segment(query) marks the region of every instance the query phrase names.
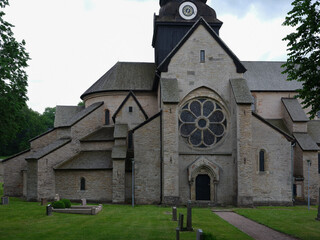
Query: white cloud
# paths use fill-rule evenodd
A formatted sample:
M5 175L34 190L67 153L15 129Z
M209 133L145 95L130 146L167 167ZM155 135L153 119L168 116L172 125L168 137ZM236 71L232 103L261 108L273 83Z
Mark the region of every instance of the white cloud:
M25 39L27 43L27 49L32 59L29 63L30 66L27 71L29 76L29 84L28 93L29 99L28 106L37 111L42 112L45 107L59 105L76 105L80 100L80 95L111 67L118 61L143 61L152 62L154 58L151 44L153 32L153 14L159 12L159 0L153 0L137 1L133 0L118 0L114 1L98 0L12 0L9 7L4 10L7 14L5 18L16 26L14 30L16 37L21 40ZM286 34L281 25L283 20L279 18L261 19L261 9L250 8L244 15L225 12L217 10L218 18L224 22L221 31L221 37L241 60L274 60L278 58L282 61L285 54L285 44L281 40ZM215 7L217 1L208 1L208 5Z

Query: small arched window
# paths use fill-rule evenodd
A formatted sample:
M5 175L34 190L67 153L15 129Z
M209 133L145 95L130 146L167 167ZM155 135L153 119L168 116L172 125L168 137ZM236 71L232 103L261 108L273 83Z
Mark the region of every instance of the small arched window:
M265 152L264 150L260 150L259 155L259 170L260 172L264 172L265 170Z
M107 108L105 111L105 125L109 125L110 123L110 112Z
M86 190L86 186L84 185L86 185L86 181L84 177L83 176L80 180L80 190Z

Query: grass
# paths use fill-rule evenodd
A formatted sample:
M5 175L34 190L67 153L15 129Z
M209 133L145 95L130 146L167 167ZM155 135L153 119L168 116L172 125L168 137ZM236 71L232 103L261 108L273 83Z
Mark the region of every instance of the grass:
M304 240L320 240L320 221L316 221L315 219L317 215L317 208L314 206L312 206L309 211L306 206L296 206L292 207L259 207L252 209L234 209L237 213L281 232L297 237Z
M171 221L171 208L155 206L137 206L133 208L127 205L103 205L103 210L96 216L84 215L53 213L53 216L45 216L46 208L38 203L30 202L25 202L17 198L10 198L10 205L0 205L0 240L8 239L12 240L17 239L30 239L35 240L39 239L54 240L58 239L71 240L77 239L96 240L116 239L163 240L175 239L175 229L178 223ZM212 213L210 209L198 208L194 208L192 212L193 216L193 227L196 229L200 228L207 234L214 237L207 239L253 239ZM179 235L181 240L192 240L196 239L196 232L183 232ZM184 213L186 218L186 208L178 208L178 212ZM2 193L2 184L0 184L0 196Z

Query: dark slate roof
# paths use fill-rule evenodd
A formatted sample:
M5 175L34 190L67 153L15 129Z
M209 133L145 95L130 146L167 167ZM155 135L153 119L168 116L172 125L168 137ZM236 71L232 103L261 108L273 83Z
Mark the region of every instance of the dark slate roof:
M291 134L286 125L284 121L282 120L284 119L266 119L266 121L267 121L274 126L281 130L287 134L291 136Z
M320 120L312 120L307 123L308 127L308 133L313 139L317 144L320 144Z
M269 120L264 119L263 117L254 112L252 112L252 115L269 126L280 133L281 134L285 136L287 140L292 142L293 141L294 141L293 135L292 137L291 134L289 134L278 126L274 124Z
M156 21L163 22L163 21L176 22L188 22L197 20L200 16L204 18L207 22L219 24L221 27L222 23L221 21L217 19L216 13L214 9L207 5L205 0L193 0L192 2L196 5L197 9L197 15L195 19L189 20L184 20L180 15L178 10L181 3L185 1L186 0L182 0L168 1L163 0L159 2L161 7L159 12L159 16L156 16Z
M172 79L162 78L160 79L161 85L161 98L164 103L179 103L179 94L178 96L179 91L178 87L178 83L177 79Z
M27 149L23 151L13 155L7 158L1 160L0 158L0 162L3 162L1 163L8 161L12 159L28 152L30 152L30 149Z
M83 151L78 154L53 168L56 170L88 170L107 169L112 169L112 164L111 151Z
M39 150L32 153L25 159L27 160L38 160L56 150L62 147L72 141L70 140L72 139L59 139L48 145L40 149Z
M91 113L104 104L103 102L98 102L89 106L76 114L65 123L59 127L69 127L75 124L84 118Z
M189 38L199 26L200 25L204 26L205 28L210 34L224 50L230 57L233 61L236 67L238 73L243 73L247 70L237 57L228 47L216 33L205 20L204 18L200 17L198 21L193 25L187 33L177 45L162 62L158 67L159 72L165 72L168 70L168 66L171 60L171 59L182 46Z
M87 90L82 94L81 99L90 94L102 92L117 91L152 91L153 82L155 75L156 67L154 63L145 63L123 62L118 62L106 73Z
M293 98L282 98L282 101L293 122L305 122L309 121L309 120L306 115L300 104L297 99Z
M319 151L320 149L316 143L311 137L309 134L305 133L295 133L293 134L302 150L307 151Z
M124 100L120 105L112 117L114 124L116 120L116 117L119 112L123 107L130 97L132 97L136 103L140 110L143 114L146 120L148 119L148 115L146 113L138 100L135 95L131 90Z
M298 89L302 88L302 83L295 81L286 81L287 77L287 74L281 74L285 69L280 67L286 62L257 61L242 61L242 63L248 71L244 73L244 78L247 80L250 91L295 91Z
M126 124L115 124L114 134L114 138L127 138L128 132L128 125Z
M80 112L86 107L82 106L58 106L60 105L56 106L55 118L54 125L55 129L57 127L64 126L67 124L70 119Z
M80 140L82 142L94 142L113 141L114 139L113 135L114 131L114 127L112 126L103 126L103 127L85 137Z
M252 101L252 96L248 87L247 83L245 79L230 79L230 81L235 100L237 104L252 104L253 100Z

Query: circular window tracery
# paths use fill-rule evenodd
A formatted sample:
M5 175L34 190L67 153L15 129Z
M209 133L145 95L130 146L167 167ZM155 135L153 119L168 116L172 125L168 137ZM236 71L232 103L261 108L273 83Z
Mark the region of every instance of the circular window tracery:
M208 148L213 146L222 140L226 132L227 124L226 114L222 108L218 103L211 99L207 98L201 98L197 99L194 99L185 104L182 108L179 115L179 127L180 135L190 144L194 147L201 148Z

